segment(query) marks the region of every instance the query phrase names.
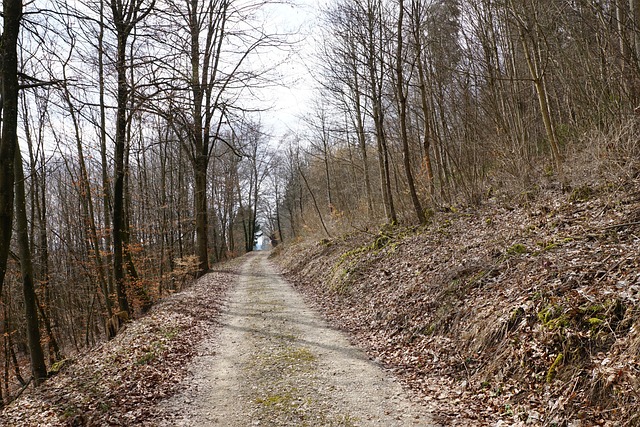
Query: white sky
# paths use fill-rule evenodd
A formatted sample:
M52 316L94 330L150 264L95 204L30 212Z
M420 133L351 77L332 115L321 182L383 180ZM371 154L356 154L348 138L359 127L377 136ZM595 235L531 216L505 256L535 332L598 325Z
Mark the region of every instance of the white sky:
M313 97L314 82L307 68L309 62L308 57L314 53L314 33L319 31L318 27L320 8L327 0L322 1L314 0L291 0L289 4L271 5L273 11L271 15L280 31L300 33L294 38L298 40L294 48L296 52L279 70L284 82L283 86L273 87L264 91L264 96L267 101L275 106L271 111L263 112L261 116L266 131L272 131L275 135L275 142L290 129L294 130L301 126L300 116L310 109Z

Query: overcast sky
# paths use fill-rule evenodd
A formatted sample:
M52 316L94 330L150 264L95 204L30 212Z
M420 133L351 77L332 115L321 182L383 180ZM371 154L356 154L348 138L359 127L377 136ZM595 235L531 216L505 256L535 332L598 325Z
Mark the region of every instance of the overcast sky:
M313 98L313 87L314 83L309 73L307 65L309 65L308 57L314 53L313 41L319 19L320 6L327 1L309 0L291 0L291 4L272 5L272 15L280 31L291 32L299 32L299 36L292 37L298 41L294 49L298 52L282 65L280 71L284 82L283 86L269 88L264 93L264 100L276 106L271 111L263 112L261 115L265 130L274 132L276 140L286 133L288 129L297 129L300 125L299 116L309 109Z

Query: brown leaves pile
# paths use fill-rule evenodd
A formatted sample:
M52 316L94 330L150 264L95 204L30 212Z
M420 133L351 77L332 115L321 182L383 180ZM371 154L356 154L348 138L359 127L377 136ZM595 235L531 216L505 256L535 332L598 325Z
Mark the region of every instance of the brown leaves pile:
M6 408L0 416L0 424L10 426L123 426L144 424L145 420L153 416L153 404L176 392L179 384L187 373L187 362L194 356L196 345L207 331L217 326L216 322L225 292L234 279L232 272L214 272L203 277L185 291L171 296L154 306L146 316L128 324L113 340L100 344L88 352L78 356L64 367L61 372L36 390L27 392L17 401Z
M413 230L384 228L376 234L360 233L318 243L301 243L284 251L278 259L289 278L318 304L335 325L351 332L372 357L400 374L404 381L429 401L436 401L446 425L492 425L497 422L512 425L638 425L639 419L640 332L638 302L640 298L640 183L634 182L617 187L579 188L569 193L545 193L521 202L494 200L479 208L435 213L429 226Z

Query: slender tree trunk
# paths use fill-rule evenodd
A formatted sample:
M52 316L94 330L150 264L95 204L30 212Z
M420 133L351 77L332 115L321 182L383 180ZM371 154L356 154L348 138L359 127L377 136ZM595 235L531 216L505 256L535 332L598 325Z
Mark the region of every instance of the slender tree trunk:
M82 202L82 208L86 230L87 230L91 244L91 249L95 260L98 279L99 284L104 296L108 319L113 315L105 269L100 249L100 245L96 223L90 182L85 160L83 146L80 129L77 116L67 87L65 86L64 96L69 112L74 129L76 146L80 171L80 198Z
M19 364L13 346L13 342L12 338L13 334L9 317L9 311L7 307L10 305L8 300L4 298L5 303L3 305L3 324L5 340L5 372L4 376L5 384L5 394L9 396L9 390L8 386L9 380L9 368L11 364L13 364L14 370L14 374L19 383L24 386L26 383L21 373Z
M327 237L331 238L332 237L328 230L326 226L321 212L318 205L314 194L307 180L300 167L298 167L298 171L303 180L312 199L316 212L317 213L323 229Z
M527 65L535 88L540 108L540 112L548 139L556 172L561 173L562 162L553 118L551 114L545 76L541 69L542 59L542 54L538 41L540 37L538 33L540 31L538 22L533 22L537 17L530 11L525 9L522 14L527 16L518 15L518 9L514 0L510 0L511 7L519 22L519 35Z
M324 109L322 112L321 122L322 130L321 128L322 136L321 134L322 142L323 158L324 174L327 197L327 206L332 213L334 209L334 203L331 186L329 158L330 154L329 145L329 139L330 137L328 129L327 131L326 116Z
M363 166L363 172L365 184L365 188L367 200L368 214L373 215L373 200L370 174L365 132L362 107L361 102L361 96L359 84L359 79L357 73L354 74L354 88L355 110L354 114L356 119L357 134L358 144L362 158Z
M389 166L388 153L383 123L383 116L381 102L377 90L373 88L373 112L376 134L380 172L381 185L386 216L388 223L397 223L397 218L394 205L391 187L390 170ZM375 79L375 73L371 71L371 77Z
M36 298L37 308L44 325L49 347L49 360L52 365L56 361L61 359L60 349L58 345L57 340L54 334L50 318L41 302Z
M275 192L276 210L276 222L278 230L278 237L280 241L280 243L284 242L284 237L282 231L281 222L280 209L280 205L279 188L277 184L274 187Z
M631 44L633 47L633 56L634 60L633 65L633 70L630 70L631 89L630 94L631 102L633 103L632 108L640 107L640 105L637 105L640 99L639 88L640 90L640 0L629 0L630 20L630 25L632 37Z
M52 328L50 319L46 309L48 305L49 296L48 243L47 235L46 200L46 186L44 168L45 162L42 158L43 172L39 174L33 148L34 144L29 123L29 110L26 102L23 102L24 129L29 153L29 160L31 179L32 205L32 231L35 226L36 218L38 223L38 235L36 249L39 256L39 280L41 289L45 300L44 304L37 300L37 307L45 327L48 339L49 357L50 364L61 358L60 350Z
M620 54L619 60L621 72L621 83L622 87L630 85L629 76L629 66L631 62L632 51L628 33L629 6L633 4L634 0L616 0L615 5L618 36L618 42ZM626 89L629 90L628 86Z
M426 217L418 197L411 168L411 161L407 127L407 98L405 90L403 65L404 61L403 56L403 47L404 43L403 38L404 8L404 0L399 0L399 12L397 28L396 72L397 82L397 95L399 107L399 115L403 153L403 163L412 202L418 219L421 224L426 224Z
M102 200L104 216L104 228L109 229L112 223L111 213L112 209L111 196L111 185L109 181L109 174L107 156L106 106L105 101L104 51L104 0L100 1L100 23L98 39L98 61L99 83L100 123L99 135L100 137L100 147L102 182ZM106 256L105 255L107 270L112 267L113 261L112 250L112 233L104 233ZM112 306L112 296L114 292L113 274L107 274L107 292L105 296L109 301L108 306Z
M544 76L539 71L538 63L533 57L526 43L523 38L524 51L528 66L531 73L539 103L541 115L547 136L551 149L556 172L561 172L561 157L558 143L556 135L554 122L552 117L548 100L548 93ZM534 51L533 55L537 55Z
M430 198L433 204L435 198L435 183L431 153L431 119L428 99L429 97L427 85L427 78L423 62L423 35L421 21L419 14L419 9L420 3L415 0L412 0L412 22L413 34L418 75L419 80L420 102L423 124L423 131L422 142L424 154L424 167L426 171Z
M14 165L15 175L15 206L17 234L17 238L20 256L20 264L22 275L27 335L31 364L31 369L35 386L40 385L47 376L47 370L40 340L40 336L36 297L33 274L33 269L29 239L28 223L26 209L26 200L23 169L20 151L16 148Z
M389 157L385 132L384 127L384 111L382 103L382 77L377 75L377 65L384 67L384 64L377 64L377 57L382 51L381 47L376 44L376 42L382 44L382 29L379 30L380 34L376 34L376 20L380 18L379 1L376 4L371 6L367 12L368 16L367 65L369 74L372 105L373 107L373 118L375 126L380 166L381 184L386 218L389 223L396 224L397 220L392 191L391 184ZM381 27L381 22L377 24Z

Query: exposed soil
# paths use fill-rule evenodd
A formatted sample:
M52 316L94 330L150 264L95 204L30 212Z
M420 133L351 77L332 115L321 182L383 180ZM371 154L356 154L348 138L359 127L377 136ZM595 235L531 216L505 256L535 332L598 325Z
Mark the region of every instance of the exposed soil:
M198 348L198 355L190 365L190 374L185 380L186 388L162 405L157 423L167 426L213 426L244 427L253 425L272 426L434 426L427 407L414 403L394 378L367 359L366 355L352 346L344 335L328 326L274 270L268 261L265 251L247 255L236 285L230 295L222 316L222 330L207 337Z

